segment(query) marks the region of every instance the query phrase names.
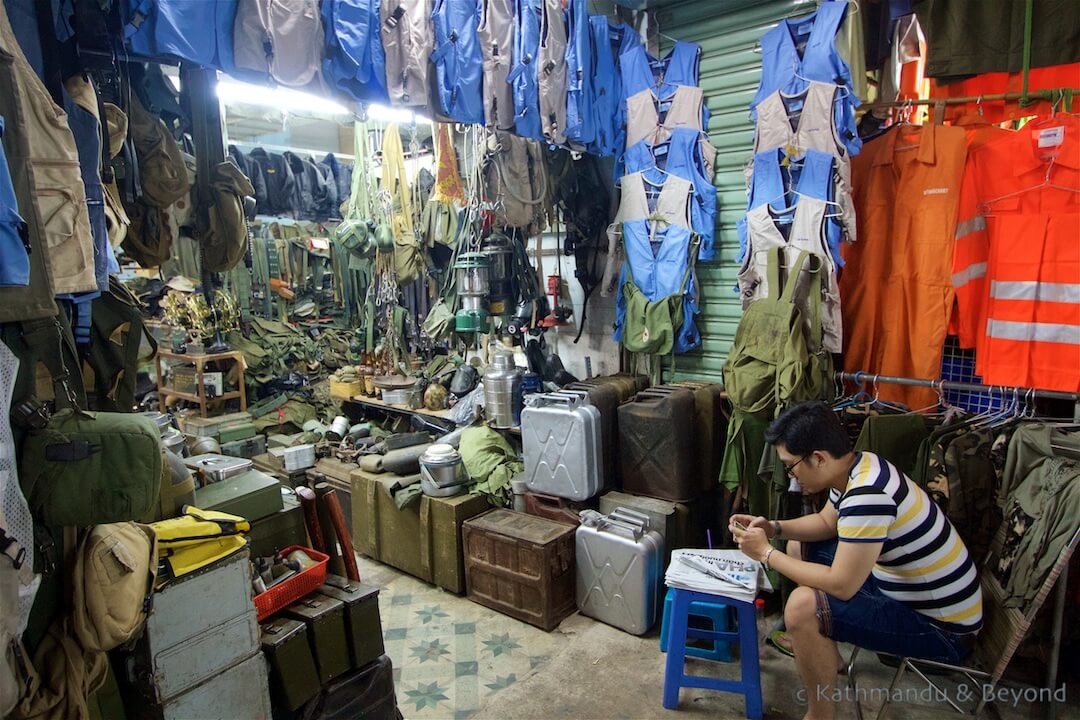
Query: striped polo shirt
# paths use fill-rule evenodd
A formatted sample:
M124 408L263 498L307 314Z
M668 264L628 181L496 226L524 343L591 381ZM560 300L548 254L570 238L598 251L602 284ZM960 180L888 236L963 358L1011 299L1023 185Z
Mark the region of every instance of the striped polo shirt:
M872 572L877 585L883 593L936 620L974 630L982 625L982 598L977 569L956 530L926 492L885 459L873 453L857 453L844 493L832 489L830 499L838 510L837 532L840 542L880 542L884 545Z

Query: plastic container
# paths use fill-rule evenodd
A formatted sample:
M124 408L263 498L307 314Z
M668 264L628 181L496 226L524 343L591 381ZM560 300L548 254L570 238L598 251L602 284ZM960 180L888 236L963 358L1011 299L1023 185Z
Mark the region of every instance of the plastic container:
M257 611L257 620L261 621L316 590L324 584L327 572L328 556L303 546L289 546L280 552L283 557L297 550L305 552L316 564L309 568L256 596L254 600Z

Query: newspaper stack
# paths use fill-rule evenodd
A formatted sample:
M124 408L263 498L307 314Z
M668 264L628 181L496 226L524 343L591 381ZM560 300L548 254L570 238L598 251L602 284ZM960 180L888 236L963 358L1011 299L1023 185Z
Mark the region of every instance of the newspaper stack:
M665 576L666 586L726 597L735 600L750 602L754 600L759 589L773 590L759 562L753 560L738 550L683 549L673 551L671 561Z

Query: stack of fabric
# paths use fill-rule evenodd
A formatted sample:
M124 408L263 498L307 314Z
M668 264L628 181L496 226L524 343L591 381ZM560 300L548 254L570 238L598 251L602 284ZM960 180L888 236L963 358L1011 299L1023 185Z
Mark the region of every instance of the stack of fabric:
M717 196L711 179L716 152L706 134L709 116L699 84L699 45L677 41L664 58L653 57L639 44L623 52L619 62L626 119L626 151L622 159L621 202L611 236L604 291L609 293L619 271L615 338L631 351L658 354L685 352L702 342L693 316L697 315L695 261L712 259ZM661 333L644 307L673 298L674 312L669 317L673 326L670 333Z

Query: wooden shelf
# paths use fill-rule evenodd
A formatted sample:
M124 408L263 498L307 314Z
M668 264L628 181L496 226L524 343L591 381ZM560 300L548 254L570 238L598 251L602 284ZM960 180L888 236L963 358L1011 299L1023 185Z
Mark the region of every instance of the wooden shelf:
M380 399L372 398L364 396L354 396L346 402L351 402L372 407L383 410L405 414L414 414L446 421L451 421L451 409L433 411L425 408L415 409L389 404Z
M240 351L230 351L219 353L180 353L159 349L155 358L158 384L159 408L164 411L166 398L172 397L198 404L201 417L207 417L209 402L217 400L225 401L239 398L241 411L246 411L247 406L245 380L244 375L246 367L243 355ZM227 392L211 398L207 396L204 378L206 365L218 361L235 363L238 371L238 390ZM171 360L178 364L191 364L195 366L197 393L186 393L164 386L165 375L162 360Z
M178 398L197 403L203 401L197 394L187 393L160 386L158 389L158 394ZM240 391L231 391L214 397L208 396L205 398L207 401L236 399L241 397Z

